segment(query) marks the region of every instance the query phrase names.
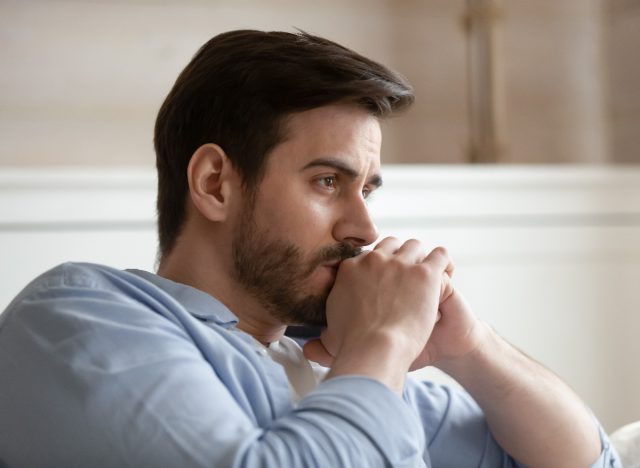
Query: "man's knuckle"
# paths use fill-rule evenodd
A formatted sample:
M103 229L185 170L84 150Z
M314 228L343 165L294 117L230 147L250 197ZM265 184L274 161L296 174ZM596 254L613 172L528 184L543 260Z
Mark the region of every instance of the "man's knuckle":
M372 250L367 256L366 260L370 263L376 265L383 263L385 260L385 255L381 252L376 250Z
M435 253L444 257L448 257L449 255L448 251L445 247L441 246L437 246L434 250Z
M421 241L417 239L413 238L411 238L406 241L405 240L405 244L415 244L420 245L421 243Z
M423 263L419 263L412 266L412 273L417 277L423 280L427 280L434 275L434 269L428 264Z

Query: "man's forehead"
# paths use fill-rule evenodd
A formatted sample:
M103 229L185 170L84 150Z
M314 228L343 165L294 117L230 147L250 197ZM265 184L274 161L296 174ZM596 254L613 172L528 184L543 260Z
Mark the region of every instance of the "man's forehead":
M379 173L380 163L381 130L378 119L363 110L352 105L332 105L290 115L284 122L283 135L284 139L274 149L272 153L276 158L286 156L288 161L299 168L309 165L313 161L317 161L313 165L318 166L317 162L322 160L331 161L333 165L343 166L365 176Z
M377 117L376 117L366 110L354 104L344 104L338 103L289 114L283 120L283 128L286 134L290 137L308 128L320 128L333 127L341 129L345 129L355 125L370 127L372 129L376 129L378 134L380 133L380 123Z

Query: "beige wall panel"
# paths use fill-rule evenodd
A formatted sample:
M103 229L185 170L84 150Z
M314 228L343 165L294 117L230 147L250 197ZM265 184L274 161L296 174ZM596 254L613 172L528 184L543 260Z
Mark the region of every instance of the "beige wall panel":
M468 133L466 75L466 44L461 20L465 7L464 0L440 1L416 1L394 2L393 16L394 64L412 82L417 98L414 107L402 118L391 122L390 127L393 131L389 137L395 139L393 147L399 152L385 161L389 162L425 162L450 163L465 162Z
M613 158L616 163L640 162L640 60L638 60L638 47L640 43L640 0L614 0L609 3L608 42L608 59L610 83Z
M151 166L155 164L152 144L154 112L145 112L146 116L111 116L95 113L65 115L65 111L61 110L59 114L18 115L11 118L4 113L0 113L0 166L56 166L60 165L89 166L120 165Z
M2 65L0 76L0 165L151 164L153 160L151 131L156 112L178 74L202 43L219 32L237 28L282 29L291 31L296 27L330 37L380 61L387 62L391 56L386 1L350 2L304 2L282 1L271 2L201 1L179 2L38 1L28 2L6 1L0 3L0 58Z
M412 110L386 123L382 157L387 162L467 162L469 136L466 38L462 26L466 0L330 0L323 2L284 0L241 0L133 1L75 0L28 1L2 0L0 10L0 166L23 165L149 165L153 164L152 129L156 111L177 75L202 43L217 33L236 28L281 29L292 31L295 26L331 38L401 71L414 84L417 100ZM506 151L503 162L639 162L640 136L640 62L631 59L640 39L640 2L625 0L535 0L506 0L501 49L506 87Z
M593 163L606 162L608 158L607 106L603 70L602 42L603 38L601 0L562 1L550 0L522 1L505 1L504 41L507 94L507 159L512 162L580 162Z

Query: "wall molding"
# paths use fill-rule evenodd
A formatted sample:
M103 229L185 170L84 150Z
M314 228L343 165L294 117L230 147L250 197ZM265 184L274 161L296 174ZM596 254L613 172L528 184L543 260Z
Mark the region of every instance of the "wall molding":
M563 255L640 255L636 234L640 237L640 166L467 166L389 165L383 168L384 189L373 197L369 207L383 235L411 236L448 245L464 259L490 256ZM49 169L7 168L0 170L0 233L84 232L89 231L155 232L156 175L152 168L63 168Z
M607 223L636 223L640 212L640 166L492 166L402 165L388 165L383 168L384 188L371 204L372 211L378 216L391 219L418 218L441 224L459 224L464 218L472 222L487 216L507 222L507 218L517 219L530 215L546 216L551 222L564 214L582 222ZM155 216L155 199L156 181L155 170L144 168L56 168L52 169L0 168L0 220L3 224L33 221L72 221L76 222L115 221L152 221Z

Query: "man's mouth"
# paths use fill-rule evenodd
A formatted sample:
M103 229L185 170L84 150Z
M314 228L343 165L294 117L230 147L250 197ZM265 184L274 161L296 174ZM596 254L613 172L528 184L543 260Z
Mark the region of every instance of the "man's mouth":
M330 271L335 278L339 267L343 260L348 259L360 254L363 250L360 248L352 248L345 244L341 244L336 247L325 248L321 253L308 271L309 275L318 268L323 267Z
M323 266L333 270L337 272L338 269L342 261L342 259L338 259L330 262L324 263Z
M334 282L337 276L338 269L342 260L334 260L336 261L326 262L320 265L322 267L321 269L326 271L331 279L332 284Z

